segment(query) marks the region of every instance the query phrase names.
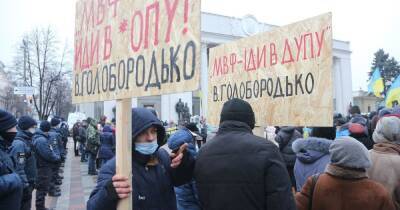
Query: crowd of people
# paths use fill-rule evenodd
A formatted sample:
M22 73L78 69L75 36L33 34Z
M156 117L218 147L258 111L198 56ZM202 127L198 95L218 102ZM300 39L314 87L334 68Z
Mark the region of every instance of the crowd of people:
M263 138L253 135L252 130L255 126L255 116L251 106L245 100L233 99L224 104L220 117L220 124L217 134L200 147L195 145L196 133L183 126L169 137L164 146L165 130L157 116L146 109L133 108L132 139L132 183L128 183L128 178L116 173L115 158L111 159L100 169L97 186L92 192L87 203L87 209L115 209L119 200L127 197L132 192L133 205L134 209L171 209L186 210L209 209L282 209L344 210L363 209L385 210L400 209L400 113L395 109L381 109L364 117L357 106L351 107L348 118L338 114L333 115L333 127L315 127L306 129L295 127L276 127L274 138Z
M233 99L224 103L220 116L220 124L216 135L204 142L205 137L195 124L191 123L181 126L175 131L167 136L166 128L155 112L145 108L133 108L132 114L132 181L116 172L115 147L115 127L103 118L98 122L91 118L76 123L72 129L75 156L81 156L81 162L88 162L88 174L98 175L96 186L87 202L87 210L116 210L118 202L132 194L133 209L200 210L228 209L230 210L255 209L342 210L364 209L369 210L400 210L400 109L381 108L367 115L362 115L358 106L353 106L349 111L349 116L334 114L332 127L275 127L273 135L269 134L265 138L254 135L252 131L256 124L256 117L250 104L240 99ZM32 189L36 188L36 209L44 209L44 196L48 193L54 196L59 196L59 188L63 178L58 174L62 168L66 153L66 139L68 132L60 119L56 118L40 122L39 128L32 118L25 116L17 121L9 112L0 111L0 209L29 209Z
M50 121L41 121L38 127L38 122L29 116L22 116L18 120L10 113L0 109L0 205L0 209L16 209L27 210L31 209L32 197L33 190L36 189L36 198L35 205L37 210L41 210L45 209L45 197L47 194L51 196L57 197L61 196L60 186L63 178L62 173L67 152L66 147L69 133L67 124L62 118L54 117Z
M101 167L104 163L111 159L115 156L115 125L110 122L106 122L106 118L107 117L103 116L98 123L94 118L88 118L82 122L78 120L73 126L72 131L72 136L74 143L74 156L81 156L81 162L88 162L88 175L97 175L97 169Z

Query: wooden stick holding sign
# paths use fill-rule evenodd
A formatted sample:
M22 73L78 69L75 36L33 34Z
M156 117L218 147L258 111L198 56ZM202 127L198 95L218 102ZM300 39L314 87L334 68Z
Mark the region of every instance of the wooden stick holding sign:
M122 99L117 101L116 110L116 174L128 177L129 182L132 187L132 125L132 103L131 99ZM119 210L128 210L132 209L132 193L130 193L128 197L119 201L117 208Z

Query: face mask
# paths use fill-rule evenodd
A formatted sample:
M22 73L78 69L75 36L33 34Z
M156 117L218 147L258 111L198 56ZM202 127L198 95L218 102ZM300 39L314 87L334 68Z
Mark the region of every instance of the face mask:
M36 128L29 128L28 132L29 131L32 135L33 134L36 132Z
M135 150L142 154L146 155L150 155L154 153L157 150L158 146L157 141L155 140L150 143L135 143Z
M5 141L6 144L11 145L17 133L15 132L5 132L7 133L2 133L1 135Z

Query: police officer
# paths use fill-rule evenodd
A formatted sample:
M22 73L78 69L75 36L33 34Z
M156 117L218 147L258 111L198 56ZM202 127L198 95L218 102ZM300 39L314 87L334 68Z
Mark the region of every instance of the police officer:
M59 175L61 164L61 163L64 159L63 151L64 151L63 147L62 138L61 134L60 134L58 129L61 121L57 118L52 118L50 124L51 124L51 128L49 132L49 140L53 147L54 152L61 158L61 162L56 163L52 165L52 175L50 183L49 191L49 195L55 197L57 197L61 195L61 191L59 187L62 183L62 179L63 177Z
M40 129L38 129L33 138L33 143L35 150L35 154L37 162L37 166L38 174L37 178L36 205L36 210L45 210L45 196L49 191L50 183L52 176L52 169L54 165L60 162L60 156L55 153L54 146L50 143L49 138L49 132L51 127L49 121L42 121L40 124Z
M17 127L18 131L16 136L13 142L10 150L10 154L15 161L17 168L17 172L20 176L23 182L24 186L22 202L21 206L21 210L30 210L31 208L32 192L34 188L35 184L35 180L37 175L36 165L36 161L33 150L32 137L36 131L37 123L34 119L28 116L22 116L18 121L18 125Z
M17 122L14 116L8 112L0 109L0 209L20 209L22 197L22 193L23 187L22 181L19 176L15 171L15 166L11 157L8 153L8 148L12 143L15 137L17 132L16 127Z

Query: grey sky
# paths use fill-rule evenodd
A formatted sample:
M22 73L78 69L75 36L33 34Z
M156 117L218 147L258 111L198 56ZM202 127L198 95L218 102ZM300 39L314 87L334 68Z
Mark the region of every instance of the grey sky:
M367 89L367 73L370 68L373 54L378 48L382 48L400 62L400 14L398 10L400 6L400 1L396 0L363 1L349 0L280 0L276 1L258 0L202 0L202 11L210 12L229 16L242 17L248 14L254 15L259 21L275 25L284 25L323 13L331 11L333 15L333 38L350 42L352 53L352 60L353 90ZM15 50L24 33L28 32L36 27L45 27L49 25L55 29L61 42L67 41L72 49L74 26L74 13L76 0L0 0L0 7L0 60L7 65L11 65L12 59L15 54Z

